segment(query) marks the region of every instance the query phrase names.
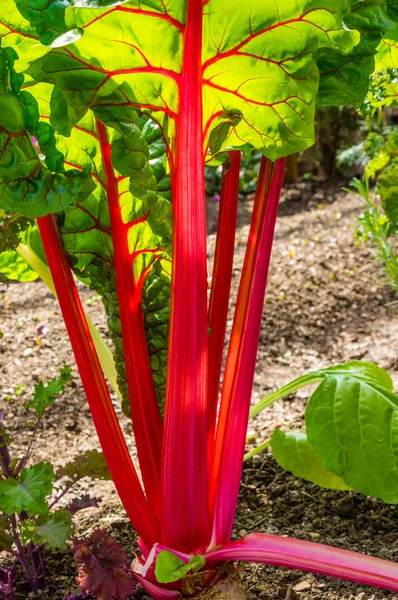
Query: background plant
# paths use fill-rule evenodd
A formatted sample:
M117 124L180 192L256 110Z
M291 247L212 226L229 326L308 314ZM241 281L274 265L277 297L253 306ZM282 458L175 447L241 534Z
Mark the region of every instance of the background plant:
M7 433L4 421L6 417L4 409L0 410L0 549L7 552L18 561L22 574L22 579L26 581L25 591L36 593L47 588L45 573L45 553L47 549L65 548L73 533L72 517L80 510L91 507L97 507L101 499L86 494L72 499L62 508L58 508L60 500L64 498L82 478L89 477L94 480L111 478L102 454L96 450L90 450L77 456L75 460L55 470L50 462L32 462L31 456L35 446L36 436L46 412L60 395L71 378L71 371L69 367L63 367L60 372L60 376L49 381L46 385L40 382L35 386L33 397L25 403L25 408L32 411L32 417L25 426L31 430L30 440L22 455L12 456L12 440ZM13 597L14 591L15 564L11 561L11 567L1 569L0 590L6 599Z

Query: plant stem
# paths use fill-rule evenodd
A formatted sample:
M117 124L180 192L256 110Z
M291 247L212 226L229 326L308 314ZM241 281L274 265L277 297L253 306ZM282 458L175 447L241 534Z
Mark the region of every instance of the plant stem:
M246 440L247 427L265 294L275 226L284 172L285 161L281 158L272 168L268 160L263 158L261 166L245 260L239 289L225 373L216 439L216 448L210 501L214 507L214 525L212 545L217 545L230 538L232 530L238 495Z
M123 221L116 178L112 163L112 148L107 136L106 127L97 119L96 124L99 136L109 209L115 262L117 294L120 311L124 355L134 433L143 480L148 500L154 513L160 516L160 477L163 431L163 425L157 401L144 329L144 319L141 306L141 288L135 281L128 243L128 228Z
M320 372L313 372L315 373L310 373L298 378L268 395L259 402L251 409L249 418L252 419L266 408L279 400L284 398L304 387L323 381L324 377L321 376Z
M79 481L79 477L75 477L70 483L71 484L67 485L53 501L49 506L50 510L54 505L58 503L59 501L65 494L69 492L72 487Z
M12 532L15 544L18 550L17 557L26 575L28 581L34 594L38 593L37 592L37 587L36 587L34 575L32 575L29 565L26 558L25 551L20 538L17 528L16 519L15 515L10 515L10 519Z
M111 387L121 400L122 397L117 384L117 375L113 359L112 352L91 320L89 316L85 314L87 321L93 340L101 366ZM56 293L49 268L29 246L20 243L16 251L31 267L39 276L56 298Z
M256 447L249 452L245 454L244 458L244 462L255 456L262 453L262 452L270 446L270 440L269 440Z
M230 156L230 164L228 170L223 172L220 199L220 206L214 262L209 307L209 326L210 330L209 345L209 432L208 447L209 465L212 465L212 460L219 393L222 362L228 314L229 302L233 268L239 188L241 151L231 151Z
M207 476L208 386L207 376L208 364L207 271L206 256L206 217L202 120L202 2L198 0L186 0L187 12L183 61L179 92L180 98L175 155L175 167L172 178L173 186L173 251L169 347L162 473L162 540L177 550L193 550L208 544L210 537L210 526L208 510Z
M144 495L115 412L95 350L72 274L66 259L59 232L53 219L51 215L37 220L47 258L74 353L99 439L112 477L122 502L135 529L149 548L160 536L159 523L149 506Z

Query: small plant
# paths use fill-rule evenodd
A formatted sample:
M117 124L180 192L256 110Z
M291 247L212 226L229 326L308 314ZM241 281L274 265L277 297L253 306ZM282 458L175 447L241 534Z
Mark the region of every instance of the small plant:
M85 494L72 500L62 508L58 508L59 501L73 489L74 485L84 477L95 479L111 479L102 454L96 450L91 450L77 456L75 460L55 470L50 462L32 463L31 457L38 430L47 410L61 393L71 378L71 369L66 366L61 369L59 378L54 378L46 384L39 382L35 387L33 397L25 403L25 408L32 411L32 419L26 424L32 435L22 456L12 456L12 441L8 435L4 423L5 416L4 409L0 411L0 549L9 553L19 564L23 579L26 583L26 589L36 594L40 590L46 589L45 568L45 549L65 548L73 532L72 517L79 511L85 508L98 506L101 499ZM9 598L13 597L16 568L13 564L8 568L0 569L0 597Z
M331 367L304 375L270 394L253 407L250 414L251 419L271 405L304 387L319 384L311 396L305 411L306 431L283 432L277 428L271 439L247 454L246 460L270 447L276 460L285 470L325 488L343 490L355 489L367 495L378 497L389 503L398 504L398 445L397 441L398 427L398 395L393 392L393 383L388 373L373 363L354 361Z

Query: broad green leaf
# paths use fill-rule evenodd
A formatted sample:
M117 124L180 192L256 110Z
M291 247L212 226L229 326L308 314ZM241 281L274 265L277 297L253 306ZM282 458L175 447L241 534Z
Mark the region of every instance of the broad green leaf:
M16 211L28 217L36 217L62 210L70 203L87 197L93 186L90 178L84 173L74 170L64 172L62 157L55 147L51 127L45 123L39 123L38 118L37 104L33 97L26 92L19 92L24 78L15 73L14 64L17 56L12 48L0 49L0 209ZM31 135L35 135L40 145L40 150L46 154L47 167L43 166L38 153L32 142ZM55 172L57 166L59 171Z
M350 489L341 479L325 469L320 463L305 434L298 431L293 431L285 433L276 428L271 440L271 444L273 455L280 466L287 471L289 471L295 476L303 478L321 487L329 489L344 490Z
M344 22L347 27L360 33L360 40L348 57L333 49L321 52L318 62L321 77L319 95L319 103L326 105L335 105L352 104L359 107L362 103L369 88L369 79L375 68L375 57L381 40L386 33L398 23L398 0L377 0L371 3L360 0L351 0L351 10L344 18Z
M96 450L89 450L78 456L73 460L57 470L56 478L67 477L71 480L79 480L85 477L89 477L94 480L109 480L111 479L103 453Z
M376 66L377 70L385 70L389 68L398 68L398 27L394 27L396 28L389 29L385 35L378 48L378 53L376 59Z
M7 514L19 513L24 510L31 516L46 512L47 508L46 497L51 493L54 479L54 470L50 463L42 462L23 469L19 477L15 479L11 477L0 481L0 509Z
M328 375L311 397L305 415L308 440L324 468L341 478L347 485L368 495L379 497L388 503L398 503L398 397L390 389L382 385L382 381L365 377L351 377L347 374L337 373Z
M0 551L9 551L14 543L13 537L10 532L11 528L10 522L6 516L0 514Z
M54 549L57 548L65 548L67 541L72 534L73 530L72 523L72 516L67 510L60 509L52 513L49 513L45 515L41 515L37 521L33 539L34 542L38 544L45 544L46 547Z
M60 377L51 379L46 385L41 381L35 385L33 398L25 403L25 408L33 409L35 411L38 418L42 417L46 409L54 403L57 397L63 392L65 387L71 380L71 368L68 366L63 366L60 371Z
M303 0L299 3L283 0L265 4L252 0L243 3L238 0L210 0L203 5L203 47L201 51L203 62L204 129L209 137L213 129L220 133L224 147L254 146L273 158L294 152L312 145L315 98L318 92L319 78L315 54L332 49L346 56L359 41L360 35L343 27L342 20L350 8L347 0ZM80 118L91 105L99 106L109 94L119 95L118 104L124 102L156 114L157 121L163 126L167 138L171 143L175 136L175 116L178 110L178 76L181 70L183 53L186 1L172 0L166 5L159 0L134 1L104 9L77 7L67 9L61 29L84 30L84 35L66 47L54 48L33 62L29 73L34 79L56 85ZM225 111L243 115L238 124L233 124L226 135L223 125ZM42 13L34 17L46 27L50 21ZM163 44L153 44L160 38Z
M34 270L27 264L25 260L20 257L15 250L10 250L0 254L0 273L3 273L8 279L17 280L23 282L27 282L36 280L38 276Z
M381 173L379 180L377 190L382 200L384 210L388 218L394 226L398 226L398 164Z
M159 554L156 560L155 573L156 580L160 583L171 583L179 580L191 571L196 572L205 565L205 559L199 555L192 557L188 563L183 561L173 553L163 549Z

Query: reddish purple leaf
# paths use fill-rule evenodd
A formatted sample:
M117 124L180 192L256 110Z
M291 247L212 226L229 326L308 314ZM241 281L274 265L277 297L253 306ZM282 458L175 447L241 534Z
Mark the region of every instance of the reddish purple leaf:
M131 572L126 556L120 543L110 536L103 530L97 530L86 540L74 540L72 547L78 567L79 574L77 578L77 582L83 591L98 596L99 600L126 600L135 593L135 581Z
M103 502L101 498L92 497L88 494L84 494L82 497L73 499L73 501L65 508L73 515L79 511L88 508L93 507L98 508L100 503Z

